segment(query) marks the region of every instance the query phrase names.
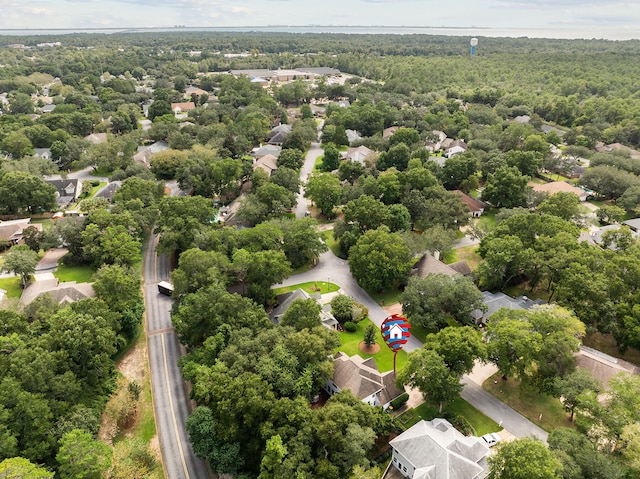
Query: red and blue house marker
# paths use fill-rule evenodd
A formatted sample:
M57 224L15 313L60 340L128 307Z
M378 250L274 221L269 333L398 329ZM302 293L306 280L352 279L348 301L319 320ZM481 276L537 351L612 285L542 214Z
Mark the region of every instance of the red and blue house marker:
M398 351L400 351L407 342L411 334L410 332L411 326L406 318L402 317L398 314L393 314L385 319L381 325L381 333L384 340L387 345L394 353L394 375L396 370L396 356Z

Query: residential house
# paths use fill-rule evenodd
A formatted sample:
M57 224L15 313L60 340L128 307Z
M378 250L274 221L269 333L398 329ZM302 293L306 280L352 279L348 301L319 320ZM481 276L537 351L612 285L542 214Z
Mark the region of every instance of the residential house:
M557 181L543 184L530 183L530 185L535 192L546 193L550 196L557 193L562 192L574 193L579 199L582 202L586 201L588 195L585 191L577 187L571 185L563 181Z
M547 134L552 131L554 132L560 137L564 136L565 132L553 126L546 124L544 124L540 126L541 130L544 134Z
M350 147L347 151L345 157L347 159L359 163L364 166L366 166L366 159L375 152L362 144L361 146L357 147Z
M603 226L596 230L591 233L591 236L595 244L602 246L604 242L603 237L604 237L604 233L608 231L612 232L617 231L621 229L621 225L617 224L607 225ZM617 250L618 248L615 241L613 241L608 244L607 248L611 250Z
M635 218L624 221L623 224L629 226L633 232L637 234L640 233L640 218Z
M120 187L122 183L121 181L114 181L109 183L103 188L95 194L94 198L104 198L111 202L116 192Z
M419 276L421 279L431 274L444 274L448 276L454 276L457 274L461 274L464 276L469 276L472 272L466 261L462 260L448 265L442 262L430 253L426 253L415 263L412 274Z
M93 133L83 138L90 143L95 145L103 143L107 141L107 133Z
M45 105L40 109L43 114L53 112L56 108L57 105L55 104L49 104Z
M527 124L531 121L531 117L528 115L519 115L521 116L517 116L512 120L515 122L523 124Z
M82 299L96 296L91 283L76 283L76 281L59 283L58 278L52 278L33 282L29 284L23 292L20 301L21 305L28 305L39 296L43 294L47 294L51 295L56 303L61 305L76 302Z
M56 202L59 207L63 208L76 201L82 192L82 182L77 179L62 179L58 180L45 180L46 183L52 185L56 188Z
M38 157L49 160L51 159L51 149L49 148L36 148L35 147L33 156Z
M439 130L432 130L431 138L425 142L425 146L428 151L433 152L441 150L443 147L443 143L447 138L446 134Z
M272 145L266 144L268 145L260 145L260 147L256 148L251 152L255 159L259 159L267 155L274 155L277 159L280 155L282 147L278 145Z
M471 314L473 321L478 325L485 325L488 319L495 313L500 310L505 308L510 309L519 309L528 310L537 305L546 304L543 300L539 299L533 300L525 296L521 296L513 298L501 292L496 293L492 293L488 291L483 291L484 303L486 307L485 311L478 309L473 311Z
M35 227L38 231L42 231L42 224L30 224L31 218L23 218L25 219L20 219L5 221L0 221L0 243L6 242L11 246L18 244L23 242L23 230L29 227Z
M268 144L277 145L282 145L287 136L291 133L292 129L291 125L285 124L280 124L272 129L268 137Z
M453 192L459 195L462 202L468 207L472 217L477 218L483 214L484 210L484 204L480 201L470 196L459 190L454 190Z
M613 143L608 145L598 144L596 146L596 151L600 152L623 151L629 154L632 159L640 159L640 152L620 143Z
M348 143L351 144L354 142L362 139L362 137L358 131L350 129L346 129L345 132L347 136L348 140Z
M383 139L388 139L400 128L397 126L391 126L393 127L389 127L383 130Z
M272 154L268 154L258 159L255 159L253 163L253 169L254 171L259 168L265 171L269 177L270 176L273 175L278 166L277 167L277 162L278 158Z
M159 140L147 146L139 146L137 153L133 156L133 160L146 166L149 166L150 161L151 157L155 154L169 149L169 146L167 142L162 140Z
M275 324L279 324L282 318L293 302L297 299L305 300L310 299L315 299L317 302L320 298L320 295L311 295L302 289L300 288L292 292L286 293L277 297L278 304L269 315L271 319ZM320 320L322 325L333 330L337 329L338 322L331 313L330 308L322 308L320 314Z
M402 477L412 479L482 479L488 476L489 471L486 459L489 454L489 448L481 438L473 436L465 436L454 428L446 419L436 418L430 421L422 420L389 442L392 448L392 460L384 476L387 479L398 477L396 472L400 473Z
M453 141L445 150L444 155L448 158L467 151L468 147L464 141L460 139Z
M186 118L188 112L193 110L197 107L194 102L179 102L177 103L171 103L171 109L174 114L176 118L181 119Z
M382 407L386 410L389 406L391 401L401 395L404 391L399 390L395 384L395 375L393 371L382 373L378 371L374 358L364 359L358 355L350 356L340 351L334 358L334 374L332 379L328 381L324 388L330 396L343 390L350 389L353 395L374 407Z
M342 108L349 108L351 105L349 100L345 99L341 100L332 103Z

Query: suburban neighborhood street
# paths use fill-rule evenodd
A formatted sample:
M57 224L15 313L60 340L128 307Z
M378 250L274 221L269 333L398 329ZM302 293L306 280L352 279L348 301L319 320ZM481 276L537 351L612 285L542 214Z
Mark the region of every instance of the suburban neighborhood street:
M180 355L180 346L171 322L170 311L173 300L159 293L157 286L158 281L169 279L169 259L163 255L156 255L158 236L152 234L146 247L144 261L144 279L146 318L146 327L156 425L164 463L165 477L172 479L197 479L209 477L207 467L193 452L186 430L186 420L189 414L189 399L177 362Z
M337 284L343 293L349 295L369 309L369 316L373 323L379 327L388 314L385 310L372 299L357 283L351 274L347 261L336 257L331 250L321 254L317 266L310 270L290 277L278 286L288 286L305 282L329 282ZM491 418L512 434L518 437L525 437L534 436L546 442L547 433L520 414L485 391L470 378L478 378L473 373L462 378L464 388L461 397ZM415 336L411 336L408 343L403 347L408 353L419 348L423 345Z

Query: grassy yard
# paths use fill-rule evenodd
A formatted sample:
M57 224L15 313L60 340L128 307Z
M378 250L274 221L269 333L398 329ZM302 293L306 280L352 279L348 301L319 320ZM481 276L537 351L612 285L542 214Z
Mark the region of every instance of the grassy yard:
M339 286L333 283L330 283L326 281L315 281L313 282L302 283L298 284L274 289L275 294L278 295L293 291L299 288L301 288L309 294L313 294L317 293L324 294L337 291L339 290Z
M394 354L386 345L376 326L376 342L380 347L380 352L373 354L366 354L360 351L359 345L363 340L365 330L368 325L373 324L369 318L357 323L357 329L354 333L344 332L340 332L341 345L338 350L351 356L357 354L364 358L374 357L379 371L384 372L393 370L393 358ZM407 354L404 350L397 353L397 359L396 366L397 370L401 369L407 361Z
M398 303L398 298L402 291L398 289L391 289L385 291L379 292L375 292L367 291L368 294L379 304L383 306Z
M0 278L0 289L7 291L7 298L21 298L22 290L20 286L20 277L11 277L9 278Z
M102 188L107 185L107 182L100 182L98 186L95 186L90 189L88 194L86 198L93 198L98 191Z
M530 291L529 284L525 282L518 285L508 285L503 289L504 293L512 297L526 296L531 299L541 299L548 302L549 297L551 293L544 288L543 285L540 285L534 289Z
M496 373L485 381L483 385L484 389L548 432L560 427L573 427L573 423L569 420L569 416L558 399L540 392L536 389L513 379L503 380L500 373Z
M494 227L496 223L495 216L499 210L496 208L491 208L485 211L478 221L478 226L486 230L490 231Z
M444 263L450 264L459 261L465 260L473 271L476 269L482 260L477 251L480 245L472 245L461 248L459 248L448 251L444 256Z
M68 266L60 262L57 269L53 274L61 282L75 281L78 283L91 282L96 269L89 266Z
M321 232L321 234L326 244L333 253L338 257L340 257L340 249L339 242L333 238L333 230L329 230Z
M480 436L492 432L496 432L502 429L497 423L485 415L459 396L445 405L442 413L438 413L438 406L426 402L414 409L411 409L399 416L396 420L405 430L423 419L430 420L436 417L441 417L446 413L459 415L465 418L474 429L475 435Z

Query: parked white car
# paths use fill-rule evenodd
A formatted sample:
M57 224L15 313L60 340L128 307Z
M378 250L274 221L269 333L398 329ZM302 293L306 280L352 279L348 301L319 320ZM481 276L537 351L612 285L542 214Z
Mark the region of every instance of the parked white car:
M495 433L489 433L484 435L480 438L484 440L488 447L492 447L499 443L501 439L499 435Z

